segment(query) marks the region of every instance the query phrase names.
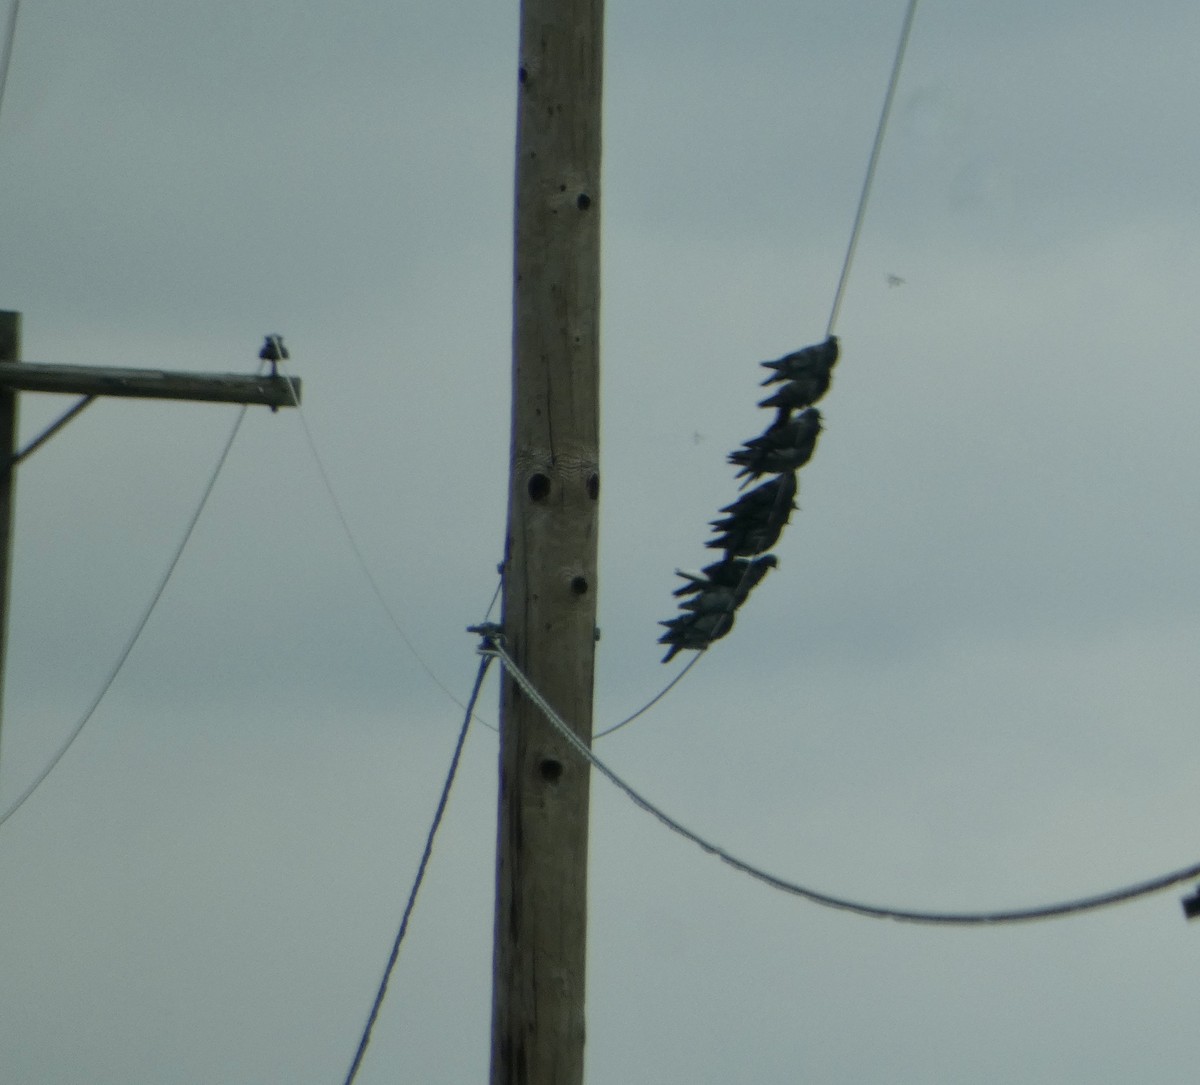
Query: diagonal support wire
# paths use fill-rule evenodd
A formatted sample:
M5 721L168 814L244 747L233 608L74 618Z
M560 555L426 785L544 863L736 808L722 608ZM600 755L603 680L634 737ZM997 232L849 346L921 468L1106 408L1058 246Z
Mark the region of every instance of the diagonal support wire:
M426 842L393 945L351 1065L345 1080L345 1085L352 1085L361 1066L386 993L392 972L397 962L400 951L431 856L435 837L442 820L457 771L469 727L488 667L492 659L491 651L498 627L485 625L469 628L469 632L478 632L485 638L479 651L482 657L473 688L465 708L465 713L440 797L427 836Z
M85 395L56 421L22 450L14 455L10 463L10 467L15 467L50 439L76 417L95 400L96 396L92 395Z

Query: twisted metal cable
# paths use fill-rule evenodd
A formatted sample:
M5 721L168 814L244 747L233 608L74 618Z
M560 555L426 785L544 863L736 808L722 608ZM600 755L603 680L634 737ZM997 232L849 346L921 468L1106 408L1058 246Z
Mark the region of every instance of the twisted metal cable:
M449 768L427 837L426 843L403 914L399 928L375 998L363 1030L357 1050L343 1085L352 1085L362 1062L387 989L390 977L396 963L431 855L434 839L444 814L478 696L487 670L492 658L489 654L483 654L470 698L464 707L465 715L456 743Z
M684 826L645 798L602 762L561 718L532 684L500 643L494 642L480 651L498 657L513 679L540 709L555 729L579 754L637 805L652 815L674 832L714 855L733 868L773 888L823 906L869 917L933 925L975 926L1004 924L1062 917L1130 901L1200 877L1200 863L1135 884L1092 896L1024 909L975 912L936 912L900 909L856 901L809 888L770 873L742 859Z

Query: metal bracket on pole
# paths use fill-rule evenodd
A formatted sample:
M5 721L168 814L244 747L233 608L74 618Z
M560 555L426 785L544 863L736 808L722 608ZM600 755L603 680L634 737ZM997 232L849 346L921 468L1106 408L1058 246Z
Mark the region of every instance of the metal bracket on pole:
M10 461L10 467L16 466L36 450L64 427L96 399L96 395L85 395L72 407L22 450L14 455Z
M478 650L481 654L489 654L494 651L497 644L503 645L504 641L503 627L497 623L485 622L484 623L467 627L467 632L481 637L481 643Z

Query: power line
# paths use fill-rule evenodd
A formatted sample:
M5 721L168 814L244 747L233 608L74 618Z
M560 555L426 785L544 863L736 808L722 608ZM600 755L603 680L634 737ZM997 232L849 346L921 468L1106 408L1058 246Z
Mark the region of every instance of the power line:
M658 694L636 711L615 724L597 733L593 738L597 740L611 734L635 720L647 711L670 692L683 678L709 649L705 648L695 654L689 661Z
M335 515L359 567L376 599L390 623L412 656L433 682L447 697L461 709L467 708L440 678L422 656L394 613L359 544L336 492L300 404L296 399L293 389L293 402L302 427L306 442ZM484 620L489 616L499 594L499 585ZM480 718L480 723L491 730L497 730L494 725Z
M906 13L894 59L893 66L871 152L847 248L836 289L826 332L827 337L832 334L840 309L853 259L859 239L884 137L886 130L917 6L917 0L910 0Z
M242 405L215 466L170 561L141 617L98 693L58 750L38 775L0 817L0 827L23 805L55 768L86 726L113 684L133 650L163 594L179 562L213 490L245 417L247 406Z
M860 233L897 84L915 13L917 0L910 0L903 26L853 225L847 250L841 270L826 334L830 335L836 320ZM460 708L465 707L425 661L395 615L364 556L335 491L300 404L296 401L297 414L300 419L307 443L338 520L358 563L380 606L414 658L435 684ZM596 739L605 737L634 721L660 701L676 686L698 661L701 651L653 697L632 714L596 735ZM482 723L494 732L495 726L481 719Z
M917 0L910 0L900 34L890 77L866 170L863 185L833 300L825 338L831 337L841 305L861 231L870 194L877 168L880 153L915 15ZM595 735L596 739L606 737L639 717L660 700L678 684L706 650L706 646L647 703L627 718Z
M5 31L5 37L3 47L0 51L0 113L2 113L3 102L14 45L20 0L12 0L8 19Z
M884 136L918 1L910 0L903 26L848 245L835 294L826 335L832 334L860 234ZM311 453L338 520L359 565L381 607L410 652L436 685L461 708L465 707L425 661L395 616L367 562L337 496L299 402L295 405ZM653 697L633 713L612 726L596 734L595 739L606 737L637 719L665 697L684 677L699 660L701 651ZM494 731L495 727L481 718L481 723Z
M427 837L426 843L395 940L355 1055L344 1084L351 1085L360 1067L385 995L391 973L395 965L431 855L434 839L443 817L469 727L486 672L492 657L484 652L468 703L464 707L465 713L449 768Z
M977 912L934 912L899 909L855 901L805 887L770 873L736 856L684 826L646 799L603 763L561 718L521 671L497 638L492 638L479 650L497 656L511 676L538 707L564 739L587 761L634 802L673 831L739 871L773 888L826 907L853 912L864 916L935 925L993 925L1062 917L1130 901L1200 877L1200 863L1145 881L1089 897L1024 909Z
M338 522L360 569L385 615L413 657L436 685L460 708L465 709L464 705L425 661L395 615L368 563L338 496L307 421L301 404L293 398L293 402L300 420L307 445ZM603 738L632 722L658 703L688 672L698 661L703 652L699 652L653 697L630 715L595 735L596 739ZM484 618L485 622L489 620L503 586L503 578L498 583ZM497 732L496 726L477 714L476 719L489 730Z
M395 615L370 567L351 527L302 409L292 394L308 447L336 517L360 569L388 620L409 651L435 684L465 713L441 794L429 830L426 843L394 942L344 1085L351 1085L361 1065L383 1002L431 855L434 840L444 814L471 720L475 718L491 730L497 730L493 725L475 715L475 709L485 676L492 657L484 654L467 704L460 701L425 661ZM497 586L484 618L486 623L499 597L502 581Z

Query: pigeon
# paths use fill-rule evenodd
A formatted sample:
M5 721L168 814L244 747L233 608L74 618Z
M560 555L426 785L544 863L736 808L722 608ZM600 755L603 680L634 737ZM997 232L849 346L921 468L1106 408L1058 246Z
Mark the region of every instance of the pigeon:
M714 568L721 569L728 564L735 576L729 576L730 583L700 582L694 584L692 598L680 602L681 609L702 613L717 611L732 611L744 603L752 590L761 580L769 569L777 566L777 560L774 555L766 555L753 561L735 558L726 563L718 563ZM676 595L688 593L682 589Z
M800 410L816 403L824 396L830 386L831 374L827 369L790 380L771 396L760 402L758 406L763 408L774 407L777 411L775 426L783 425L787 422L793 410Z
M706 566L700 574L676 569L677 574L689 582L672 592L677 597L717 588L734 588L743 600L750 591L765 575L768 570L777 566L778 560L773 554L767 554L752 560L737 558L727 558Z
M795 471L787 471L749 491L733 502L719 510L748 521L767 523L781 522L787 524L791 512L797 508L794 499L798 486ZM713 521L713 526L724 526L724 522Z
M796 475L794 471L785 471L776 478L757 486L720 511L730 513L721 520L711 520L710 525L721 534L705 545L747 558L760 554L774 546L797 505L792 499L796 492Z
M683 613L672 619L658 623L668 628L658 642L672 645L662 662L668 662L682 649L701 650L727 633L733 626L735 611L770 569L778 565L775 555L768 554L751 561L731 557L709 565L700 574L676 570L688 583L674 592L675 596L692 595L680 604Z
M278 363L289 358L289 354L283 342L282 336L278 334L272 334L265 337L264 344L259 353L260 360L267 361L271 363L271 377L278 376L277 369Z
M790 514L795 505L781 507L778 511L770 507L760 508L710 521L710 525L719 535L719 539L709 543L709 547L730 550L741 556L751 556L762 553L773 545L790 519Z
M722 533L705 544L709 548L723 550L730 556L750 557L761 554L770 549L778 541L784 525L783 523L773 525L767 524L740 523L734 518L730 518L732 522L727 526L720 526L725 522L718 522L716 526Z
M737 586L709 586L701 588L692 598L680 603L680 609L700 614L731 612L736 609L743 599L739 598Z
M713 641L727 634L734 624L734 617L731 611L699 614L689 613L659 624L667 626L667 631L659 639L659 644L670 644L669 650L661 662L667 663L681 650L704 650Z
M830 372L838 359L839 349L837 337L830 335L823 343L803 348L774 361L763 362L761 365L775 371L760 383L766 385L781 381L794 381L812 378L825 378L827 387Z
M761 508L738 514L731 515L710 521L710 526L719 533L751 531L751 530L764 531L780 529L789 522L791 509L781 510L780 515L772 515L773 510L769 508Z
M821 427L821 414L816 408L810 406L786 424L772 426L760 436L745 442L743 447L729 454L728 462L742 466L736 477L748 476L745 485L764 474L789 472L805 465L812 456Z

